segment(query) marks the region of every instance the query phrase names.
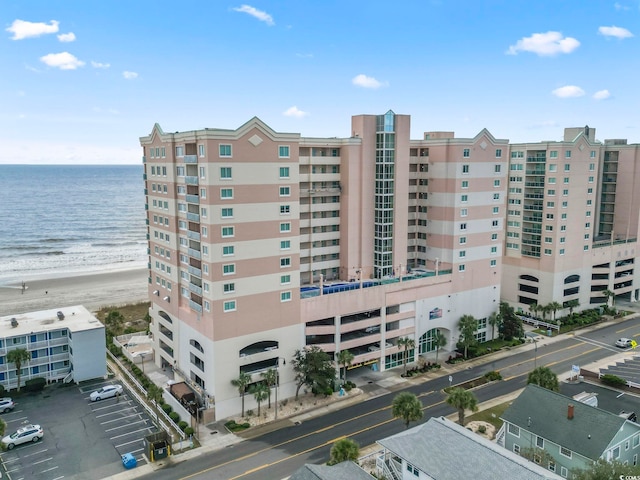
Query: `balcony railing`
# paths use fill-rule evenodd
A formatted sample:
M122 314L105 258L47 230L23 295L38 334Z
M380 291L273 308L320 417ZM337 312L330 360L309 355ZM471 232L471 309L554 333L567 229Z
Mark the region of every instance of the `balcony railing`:
M190 239L198 241L200 241L201 237L200 233L198 232L192 231L188 231L187 233L187 237Z
M200 215L195 213L187 212L187 218L189 221L198 222L199 224L200 220Z
M190 256L199 260L201 259L201 255L202 256L200 251L195 249L189 248L188 251L189 256Z
M191 185L197 185L199 184L197 176L186 176L185 179L186 184Z
M188 272L191 274L196 276L200 278L202 277L202 273L201 269L191 266L188 267Z
M188 194L186 196L186 200L188 203L199 204L199 197L198 195Z
M202 313L203 310L202 305L201 305L197 303L190 299L189 304L191 308L192 309L200 313Z
M195 155L186 155L183 157L185 165L186 164L197 164L198 162L198 157Z
M202 296L202 291L203 291L202 287L200 287L194 284L190 283L189 285L189 289L190 291L199 295Z

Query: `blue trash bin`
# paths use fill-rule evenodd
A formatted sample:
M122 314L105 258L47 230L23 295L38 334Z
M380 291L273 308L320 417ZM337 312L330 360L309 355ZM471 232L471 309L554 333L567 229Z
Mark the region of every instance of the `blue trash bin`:
M137 466L137 461L135 457L130 453L125 453L127 454L122 455L122 460L123 466L127 469L131 469Z

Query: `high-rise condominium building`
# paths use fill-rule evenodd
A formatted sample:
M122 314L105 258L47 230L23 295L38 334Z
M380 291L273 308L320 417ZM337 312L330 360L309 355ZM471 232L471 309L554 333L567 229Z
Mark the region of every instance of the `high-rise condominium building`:
M498 310L504 277L502 297L523 310L531 303L570 300L577 285L582 306L602 293L588 293L603 284L597 276L618 274L619 266L599 267L605 260L595 262L595 242L608 238L607 252L627 252L613 263L634 260L629 241L637 233L638 219L629 220L635 210L618 205L620 198L635 194L635 176L624 177L624 187L600 173L621 172L620 158L637 164L637 147L596 143L592 129L568 129L564 142L513 146L483 130L473 138L455 138L453 132L427 132L421 140L410 140L410 117L390 111L383 115L354 115L350 138L306 138L296 134L275 132L256 117L235 130L211 129L166 133L158 125L143 139L149 246L149 289L156 364L172 368L198 391L200 404L218 419L240 412L238 392L231 382L244 372L257 382L270 367L278 369L281 399L295 391L290 361L295 351L315 344L331 355L347 349L354 354L353 365L382 370L403 364L402 339L412 339L416 345L408 351L409 362L421 356L433 361L437 351L436 335L446 338L445 355L454 348L459 339L458 321L465 314L479 319L476 337L482 341L491 339L490 315ZM572 231L561 254L562 224L580 224L580 235ZM591 175L593 179L591 231L586 225ZM564 177L575 177L575 189L564 198ZM579 213L563 218L565 200ZM566 150L575 156L565 162ZM545 237L552 236L551 248Z

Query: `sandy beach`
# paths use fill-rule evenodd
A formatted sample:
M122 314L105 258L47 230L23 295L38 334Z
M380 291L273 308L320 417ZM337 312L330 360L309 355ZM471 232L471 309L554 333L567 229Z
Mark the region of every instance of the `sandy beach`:
M26 281L26 288L23 294L21 282L0 285L0 317L13 314L77 305L82 305L91 311L95 311L104 306L116 306L147 301L148 270L144 268L67 276L66 277L42 278Z

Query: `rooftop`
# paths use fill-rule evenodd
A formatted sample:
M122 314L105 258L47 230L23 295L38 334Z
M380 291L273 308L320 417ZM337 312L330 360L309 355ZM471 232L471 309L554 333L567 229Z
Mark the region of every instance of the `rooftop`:
M29 334L57 330L65 328L72 332L84 331L93 329L104 328L102 323L90 312L83 306L79 305L56 309L37 311L0 317L0 338L12 337Z

